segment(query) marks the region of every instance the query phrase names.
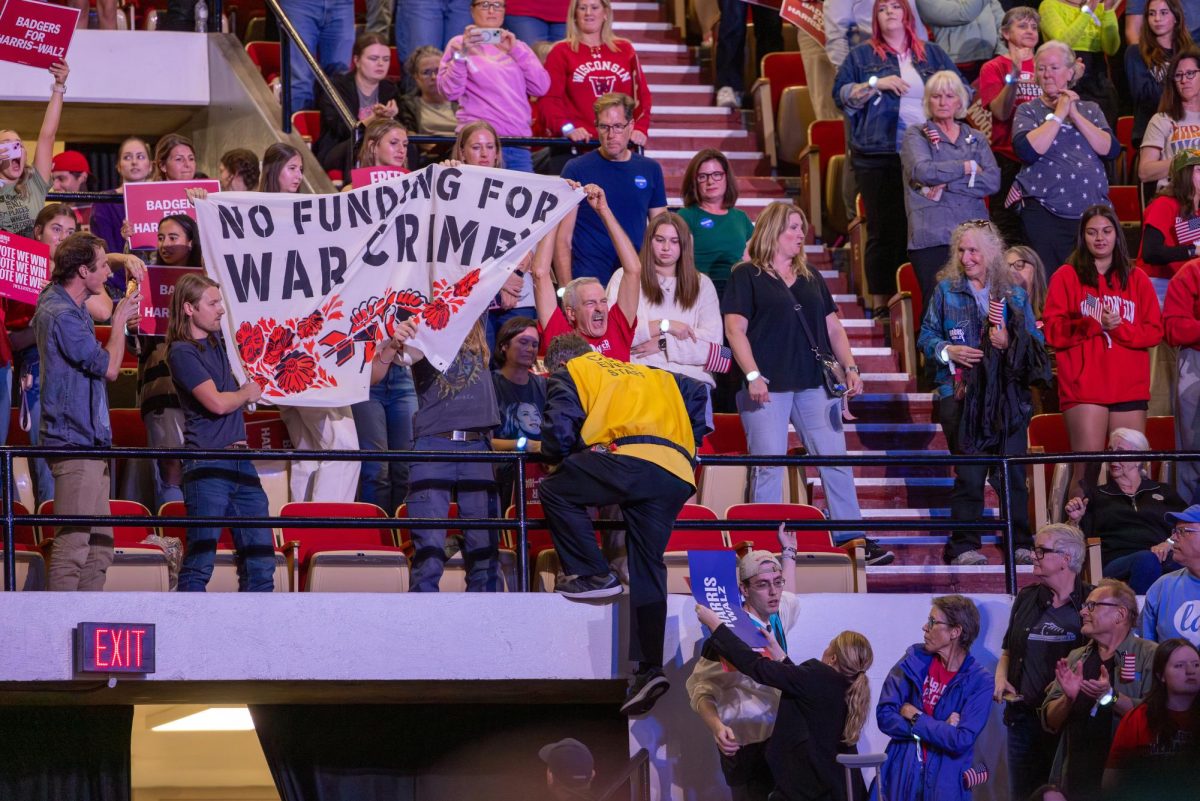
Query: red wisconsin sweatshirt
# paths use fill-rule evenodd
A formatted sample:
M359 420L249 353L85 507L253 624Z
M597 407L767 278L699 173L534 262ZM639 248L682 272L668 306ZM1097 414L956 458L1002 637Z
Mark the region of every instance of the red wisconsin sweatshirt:
M1060 401L1064 408L1081 403L1104 405L1150 399L1150 349L1163 339L1162 318L1154 288L1145 273L1131 266L1125 287L1121 288L1110 273L1099 278L1099 289L1082 285L1074 267L1068 264L1061 267L1052 275L1043 315L1045 339L1056 350ZM1106 332L1096 319L1085 312L1088 296L1098 299L1103 308L1120 313L1122 323Z
M1163 310L1163 321L1166 341L1174 347L1200 349L1200 259L1193 259L1185 263L1176 273L1169 284Z
M621 92L635 99L634 128L648 135L650 120L651 94L632 43L618 37L614 42L616 50L603 46L593 48L581 44L574 52L567 41L558 42L551 50L544 65L551 78L550 89L540 100L546 118L547 132L550 136L562 136L562 126L568 122L579 128L584 128L596 137L594 104L600 96L612 92Z

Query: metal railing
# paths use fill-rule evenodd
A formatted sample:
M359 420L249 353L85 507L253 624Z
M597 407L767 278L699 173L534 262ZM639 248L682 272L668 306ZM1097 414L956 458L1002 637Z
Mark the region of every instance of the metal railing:
M648 749L642 748L630 758L629 762L623 769L620 774L609 782L608 787L604 792L594 797L594 801L610 801L615 798L617 793L628 783L630 791L629 795L630 801L650 801L650 755Z
M516 534L517 590L529 592L528 535L531 528L546 528L545 519L529 519L525 491L528 461L541 461L539 456L522 452L333 451L233 450L203 450L172 448L104 448L92 449L10 446L0 448L0 488L4 551L3 568L5 590L16 589L15 526L118 525L193 527L227 527L231 521L225 517L100 516L82 515L15 515L12 494L13 460L18 457L126 459L181 458L223 460L290 460L441 462L483 462L515 465L515 518L471 518L468 527L464 518L376 518L336 519L337 528L383 528L515 530ZM999 470L1000 517L990 520L965 521L917 518L886 518L867 520L678 520L673 527L682 530L773 530L782 525L789 530L846 531L997 531L1003 534L1006 592L1017 594L1013 511L1009 483L1008 466L1113 461L1112 452L1021 456L963 455L845 456L803 456L699 455L698 465L806 467L839 466L940 466L969 465L995 467ZM249 517L237 519L241 525L261 527L330 528L329 517ZM1122 452L1122 461L1192 461L1200 459L1200 452L1154 451L1146 452ZM623 521L599 520L594 522L597 529L623 529Z

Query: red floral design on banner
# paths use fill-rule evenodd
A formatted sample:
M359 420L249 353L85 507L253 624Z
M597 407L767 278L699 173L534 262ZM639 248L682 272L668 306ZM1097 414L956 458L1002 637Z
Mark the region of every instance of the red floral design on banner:
M311 389L337 386L337 380L322 367L316 354L317 345L315 339L327 323L343 319L341 296L334 295L319 309L304 317L290 319L280 322L273 318L261 318L255 323L245 322L240 325L235 335L239 353L248 377L259 385L265 398L281 398Z

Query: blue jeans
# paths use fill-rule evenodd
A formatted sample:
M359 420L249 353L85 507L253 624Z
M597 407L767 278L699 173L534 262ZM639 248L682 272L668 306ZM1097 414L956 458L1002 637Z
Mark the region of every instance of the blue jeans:
M400 62L404 63L412 52L422 45L432 45L443 50L450 39L463 33L466 26L472 22L469 0L396 0L393 17L396 45Z
M184 459L184 497L188 515L198 517L227 517L234 521L239 518L269 516L268 501L252 462L239 460L200 460ZM240 592L271 592L274 587L275 550L271 528L250 528L233 526L232 535L238 559L237 566ZM221 528L192 528L188 530L186 552L182 562L177 588L178 592L204 592L213 571Z
M407 501L407 513L409 518L443 518L447 516L452 493L459 506L459 519L487 517L496 509L493 465L485 462L420 462L412 465L410 472L410 491ZM463 556L467 571L467 590L473 592L494 592L499 590L498 531L464 529ZM436 592L444 569L446 530L411 529L414 553L410 590L414 592ZM415 451L488 451L487 441L457 442L441 437L426 436L416 439Z
M507 15L504 22L504 27L511 31L517 38L532 48L536 43L544 41L554 43L566 38L566 23L548 22L539 18L530 16Z
M503 146L502 151L505 168L511 170L532 173L533 169L531 152L528 147L508 146Z
M384 451L411 450L413 445L412 419L417 409L416 395L411 370L394 362L381 382L370 387L369 399L351 406L358 435L359 449ZM364 462L362 462L359 497L361 501L375 504L391 515L404 500L408 492L409 466L408 462Z
M1113 559L1103 566L1103 577L1123 580L1139 595L1144 595L1152 584L1165 573L1178 570L1179 566L1169 557L1164 564L1152 551L1146 550Z
M1004 720L1008 730L1007 744L1010 798L1015 800L1028 798L1035 789L1048 781L1052 770L1059 737L1044 730L1033 707L1026 704L1010 704L1005 709Z
M280 0L283 10L292 22L301 38L326 73L331 76L349 69L355 35L353 0ZM288 41L290 57L292 111L314 108L314 75L296 47Z
M40 358L35 345L16 354L20 364L20 375L22 383L26 375L32 376L29 388L23 391L23 402L29 416L30 424L28 435L31 444L37 446L40 442ZM29 458L29 467L34 485L36 499L38 507L47 500L52 500L54 495L54 481L48 464L43 458Z

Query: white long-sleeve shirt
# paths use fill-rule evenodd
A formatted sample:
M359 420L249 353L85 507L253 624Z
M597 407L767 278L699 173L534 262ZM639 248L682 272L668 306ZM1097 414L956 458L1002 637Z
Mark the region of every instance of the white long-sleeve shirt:
M670 334L666 335L666 352L657 349L649 356L633 356L630 361L677 373L714 387L715 379L705 370L713 345L720 346L723 342L723 323L718 296L710 279L701 272L699 293L693 306L686 310L678 304L675 291L677 279L657 277L663 292L663 303L651 304L644 293L640 293L636 325L632 343L633 347L652 339L658 340L660 332L649 328L649 320L668 320L684 322L695 332L696 340L680 339ZM607 291L610 307L616 304L623 273L617 270L609 281Z

